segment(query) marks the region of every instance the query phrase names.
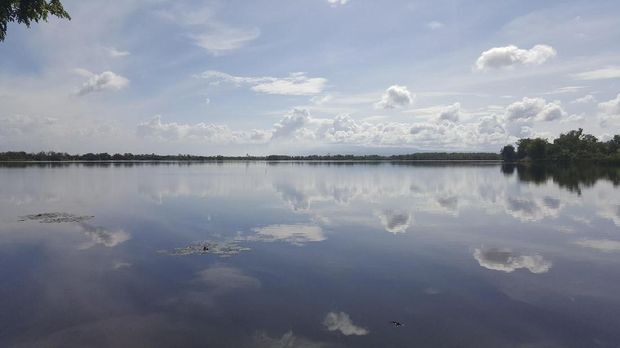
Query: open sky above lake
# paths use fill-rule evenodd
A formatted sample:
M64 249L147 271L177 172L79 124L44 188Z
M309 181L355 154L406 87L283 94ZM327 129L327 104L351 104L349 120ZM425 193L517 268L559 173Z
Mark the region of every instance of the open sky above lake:
M382 1L354 0L168 1L164 0L90 1L64 0L63 4L72 17L71 21L50 18L49 23L34 24L32 28L10 23L6 41L0 43L0 147L9 150L89 152L141 152L219 154L393 153L419 151L494 151L518 138L532 136L554 137L562 132L580 127L603 140L620 132L620 4L616 1Z

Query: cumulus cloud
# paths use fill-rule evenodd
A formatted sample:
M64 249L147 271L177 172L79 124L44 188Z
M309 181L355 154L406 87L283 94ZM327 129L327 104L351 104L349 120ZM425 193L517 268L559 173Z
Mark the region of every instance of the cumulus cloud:
M528 98L526 97L521 100L510 105L506 109L506 116L509 121L521 120L552 121L557 120L567 115L567 114L563 109L559 101L555 101L547 103L545 99L539 98Z
M620 251L620 241L611 240L605 239L582 239L584 240L575 241L574 244L584 247L590 248L605 252L616 252Z
M113 72L109 71L105 71L100 74L96 74L84 69L77 69L76 72L83 76L88 77L88 80L82 84L77 93L78 95L82 96L93 92L106 91L117 91L127 87L129 83L128 79Z
M411 214L407 212L390 210L385 210L377 214L380 220L386 231L396 234L400 233L404 233L410 225L412 220Z
M453 103L455 104L449 106L442 109L436 118L440 121L454 122L454 123L459 121L460 115L461 106L460 103Z
M514 134L530 134L533 118L525 116L525 120L507 121L504 115L483 116L471 122L453 122L460 113L458 103L443 109L443 122L421 122L411 123L358 120L347 114L340 114L332 118L315 118L306 108L294 108L286 114L269 129L255 130L231 130L227 126L202 123L190 124L173 122L165 123L159 115L141 123L137 127L138 136L153 138L162 141L182 141L224 144L288 144L296 146L302 146L340 144L362 146L397 146L436 149L454 148L452 149L493 148L514 140L509 137ZM549 102L539 113L544 116L554 104Z
M323 325L330 331L337 331L346 336L357 335L357 336L366 335L370 332L366 329L358 326L353 323L350 317L347 313L343 312L329 312L326 316L323 321Z
M571 104L587 104L592 103L597 101L595 97L593 95L589 94L571 101Z
M328 3L333 7L345 5L350 1L348 0L327 0Z
M290 113L284 116L279 122L274 125L273 139L281 138L290 136L300 129L304 127L308 123L310 119L310 115L308 110L304 109L294 108Z
M556 51L553 47L546 45L537 45L528 50L529 49L521 49L513 45L502 47L495 47L483 52L477 60L476 63L476 68L479 70L484 70L515 67L521 65L539 65L545 63L547 60L556 56Z
M205 49L213 55L222 55L238 49L244 46L251 41L257 39L260 35L260 31L258 28L244 29L219 25L217 26L213 26L209 31L196 35L191 35L196 45Z
M599 103L598 106L601 111L605 114L610 115L620 115L620 94L618 94L615 98L608 101Z
M414 96L410 93L406 86L393 85L388 88L382 96L380 101L375 104L375 108L380 109L390 109L403 107L412 104L414 100Z
M222 144L245 142L245 143L262 142L266 136L262 131L258 130L247 132L233 132L227 126L203 123L190 124L178 123L174 122L166 123L162 122L162 117L158 115L147 121L138 124L136 132L138 136L160 140L173 141L189 141Z
M510 273L519 269L526 269L533 273L539 274L548 272L551 269L552 263L539 255L521 255L513 253L510 249L490 249L484 250L475 248L473 256L481 266L488 269Z
M500 121L497 116L493 115L494 116L485 116L480 118L480 121L477 126L477 131L481 134L501 134L505 133L505 129Z
M268 76L262 77L245 77L235 76L217 71L207 71L199 75L208 81L213 85L224 83L229 83L239 87L244 86L250 87L251 90L261 93L269 94L302 96L305 95L315 95L323 92L327 79L318 77L314 78L309 77L303 72L290 73L287 77L272 77Z
M289 225L279 224L281 225L270 225L253 229L256 235L245 237L241 237L239 239L269 242L281 241L300 246L310 242L318 242L326 240L326 238L321 227L312 225L303 225L299 224Z
M615 98L608 101L599 103L598 108L601 112L600 116L601 126L606 127L610 125L610 122L620 120L620 93Z
M620 67L609 67L593 70L587 71L573 75L574 78L580 80L594 80L609 79L620 78Z

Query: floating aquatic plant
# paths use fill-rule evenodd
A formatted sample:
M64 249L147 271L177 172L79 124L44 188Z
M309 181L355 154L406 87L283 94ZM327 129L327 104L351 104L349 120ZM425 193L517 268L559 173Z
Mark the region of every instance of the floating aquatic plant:
M82 216L61 212L54 212L50 213L45 213L33 214L20 217L20 221L37 221L41 223L60 223L81 222L89 220L95 217L93 216L87 216L89 215Z
M185 247L180 248L176 248L171 251L160 251L163 253L170 255L186 256L187 255L194 255L213 254L222 257L228 257L233 256L245 251L249 251L251 248L244 247L232 242L225 242L221 243L209 241L204 241L200 242L195 242Z

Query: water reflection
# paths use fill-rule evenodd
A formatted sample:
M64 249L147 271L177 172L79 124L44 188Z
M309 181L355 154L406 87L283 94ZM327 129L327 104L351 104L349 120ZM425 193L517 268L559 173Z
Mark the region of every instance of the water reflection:
M325 317L323 321L323 325L330 331L335 331L347 336L353 335L360 336L366 335L370 332L368 330L362 327L355 325L348 314L344 312L329 312Z
M84 223L78 224L78 229L92 240L84 243L78 248L83 249L87 249L97 245L102 245L106 247L114 247L129 240L132 236L130 234L121 229L115 230L110 230L103 227L94 226Z
M473 255L480 265L481 266L488 269L510 273L519 269L526 269L533 273L546 273L551 269L552 263L539 255L523 255L517 254L508 249L501 249L494 248L490 249L475 249Z
M580 165L563 164L565 165L551 164L543 165L539 164L521 165L507 164L501 166L502 173L511 175L516 170L519 180L525 182L532 182L538 184L544 184L550 179L559 186L572 192L581 193L582 188L593 186L599 180L606 180L612 182L614 186L620 185L620 170L619 166L599 165L588 163Z
M410 225L412 218L410 213L406 212L401 212L389 210L385 210L377 214L378 215L386 231L396 234L405 232Z
M0 255L2 284L0 288L0 346L153 346L318 347L504 346L613 347L620 341L620 280L620 199L617 168L544 168L529 166L361 163L355 164L260 163L187 164L162 164L0 166ZM72 212L75 217L94 215L93 219L60 223L19 222L19 216L54 211ZM407 325L396 329L390 322L396 319Z
M300 246L310 242L320 242L325 240L326 238L321 227L317 226L296 224L297 225L285 225L280 224L276 225L272 225L255 228L253 230L256 234L237 238L239 240L251 241L274 242L278 241L285 242L295 245Z

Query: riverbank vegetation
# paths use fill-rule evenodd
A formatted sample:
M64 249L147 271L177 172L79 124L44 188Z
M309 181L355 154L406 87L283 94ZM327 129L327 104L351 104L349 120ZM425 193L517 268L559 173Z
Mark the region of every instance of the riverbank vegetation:
M502 159L507 162L524 161L555 161L564 162L589 160L594 161L620 163L620 135L616 135L608 141L600 141L593 135L587 134L586 135L581 128L562 134L552 142L542 138L528 138L520 139L516 144L516 148L512 145L506 145L500 152Z
M500 160L500 155L493 153L419 153L387 156L375 155L317 155L297 156L281 155L253 156L249 155L243 156L200 156L184 154L170 155L119 153L114 154L104 153L70 154L62 152L47 152L29 153L23 152L0 152L0 161L33 161L37 162L50 161L120 161L200 161L251 160L274 161L415 161L437 161Z

